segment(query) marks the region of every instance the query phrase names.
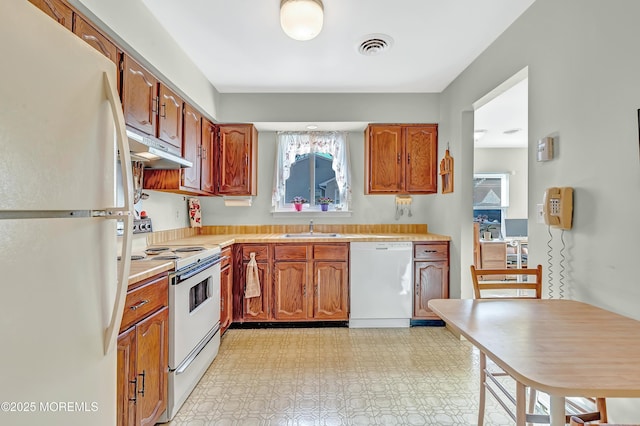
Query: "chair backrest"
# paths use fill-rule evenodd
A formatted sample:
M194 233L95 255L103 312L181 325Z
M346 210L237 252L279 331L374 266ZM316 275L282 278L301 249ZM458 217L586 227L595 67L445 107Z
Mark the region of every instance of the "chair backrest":
M514 269L478 269L473 265L470 266L474 290L475 299L498 298L510 297L513 298L525 298L540 299L542 296L542 268L540 264L536 268ZM505 296L487 295L482 295L485 290L495 291L498 290L514 290L513 294ZM534 295L522 294L519 290L533 290Z
M579 426L584 425L590 423L584 421L578 417L573 415L570 419L570 426ZM640 425L634 424L619 425L608 423L598 423L599 425L606 426L640 426Z

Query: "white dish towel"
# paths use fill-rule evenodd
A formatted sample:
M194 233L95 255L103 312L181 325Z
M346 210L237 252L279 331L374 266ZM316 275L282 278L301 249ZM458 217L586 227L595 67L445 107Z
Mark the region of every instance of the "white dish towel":
M259 273L257 263L255 257L256 253L251 251L250 256L250 260L247 266L246 272L245 293L244 297L247 298L259 297L261 295L259 277Z

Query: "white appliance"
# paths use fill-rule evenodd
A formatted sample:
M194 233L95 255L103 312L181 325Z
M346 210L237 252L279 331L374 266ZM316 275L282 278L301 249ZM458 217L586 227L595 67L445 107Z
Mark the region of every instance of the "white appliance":
M116 342L123 311L130 265L132 185L131 168L123 115L116 88L116 68L114 64L73 34L26 1L1 1L0 16L10 17L0 28L0 172L0 268L2 272L0 304L0 364L4 367L0 384L0 423L8 425L113 426L116 422ZM116 207L116 173L124 175L124 206ZM125 236L117 239L115 218L124 222ZM117 150L121 153L121 169L117 167ZM123 260L116 260L120 252Z
M412 314L413 287L412 268L412 242L352 242L350 246L350 311L349 328L360 328L409 327Z
M158 421L165 422L172 420L218 354L220 342L220 264L222 260L220 247L216 245L207 247L197 246L151 246L145 251L149 259L158 259L175 260L175 271L170 274L169 299L169 364L167 410Z

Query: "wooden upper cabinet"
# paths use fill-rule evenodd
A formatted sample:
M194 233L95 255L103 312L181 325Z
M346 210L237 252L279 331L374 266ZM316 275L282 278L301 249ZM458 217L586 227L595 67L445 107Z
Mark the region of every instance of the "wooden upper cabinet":
M217 155L218 153L218 188L217 193L221 195L257 195L257 132L253 124L242 124L226 125L219 125L219 133Z
M71 31L73 28L73 13L72 9L60 0L30 0L28 1L51 17L59 23Z
M217 127L209 120L202 118L202 134L201 141L202 145L201 160L201 190L210 193L215 193L215 184L215 144L217 133Z
M184 107L183 136L183 145L182 154L184 158L193 163L193 167L182 170L183 176L183 180L182 185L189 188L200 189L201 176L202 140L201 117L197 110L185 102Z
M424 125L426 126L404 127L404 136L406 151L405 184L405 191L411 193L437 193L437 125Z
M368 129L368 134L366 138L366 168L368 179L368 184L367 193L394 193L402 191L403 187L404 161L404 145L402 128L398 126L384 126L370 126Z
M128 125L150 135L156 136L156 127L158 100L158 81L154 76L126 54L123 57L123 82L122 99L124 111L125 121Z
M404 193L425 194L437 192L437 124L417 124L413 125L369 125L365 134L365 174L366 178L365 189L366 194L391 194Z
M73 32L86 42L97 50L109 59L115 64L119 64L118 50L115 44L97 30L88 22L79 15L75 13L73 20Z
M159 112L157 137L179 148L182 148L182 132L183 110L183 100L177 95L161 83L159 89Z

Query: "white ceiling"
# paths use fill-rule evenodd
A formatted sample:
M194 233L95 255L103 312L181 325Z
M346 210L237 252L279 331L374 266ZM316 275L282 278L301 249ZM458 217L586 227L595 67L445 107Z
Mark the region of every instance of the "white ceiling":
M474 116L474 139L476 148L503 148L528 147L528 79L524 79L475 111Z
M295 41L285 35L279 24L279 0L141 0L216 88L222 93L440 93L520 15L536 0L324 0L324 26L319 36L309 41ZM376 56L364 56L358 52L358 45L370 34L384 34L392 37L393 43L390 49ZM256 123L260 130L304 130L304 123ZM318 130L335 129L336 123L317 123ZM347 130L361 128L363 123L353 123Z

